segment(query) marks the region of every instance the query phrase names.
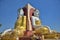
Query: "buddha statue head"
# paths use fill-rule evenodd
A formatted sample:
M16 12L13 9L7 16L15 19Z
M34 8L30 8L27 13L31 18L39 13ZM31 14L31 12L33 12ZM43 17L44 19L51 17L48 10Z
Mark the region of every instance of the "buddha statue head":
M18 9L18 14L19 16L23 16L24 14L24 12L22 8Z
M39 10L37 9L34 11L34 15L35 17L39 17Z

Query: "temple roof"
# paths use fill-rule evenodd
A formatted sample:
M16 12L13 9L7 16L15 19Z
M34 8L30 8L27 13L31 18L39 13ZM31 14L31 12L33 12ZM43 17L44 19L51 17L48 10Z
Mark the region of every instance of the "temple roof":
M35 9L33 6L28 3L25 7L29 8L28 9L32 8Z

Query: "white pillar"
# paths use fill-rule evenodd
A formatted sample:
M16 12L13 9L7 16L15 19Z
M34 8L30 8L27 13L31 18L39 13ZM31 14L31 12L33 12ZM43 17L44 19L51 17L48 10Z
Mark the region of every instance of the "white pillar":
M42 35L41 38L41 40L44 40L44 35Z

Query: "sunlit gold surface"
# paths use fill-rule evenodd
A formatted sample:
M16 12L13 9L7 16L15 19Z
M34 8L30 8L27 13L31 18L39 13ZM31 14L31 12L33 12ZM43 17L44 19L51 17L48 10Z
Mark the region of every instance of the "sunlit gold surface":
M41 21L40 20L36 20L35 22L37 26L40 26L41 25Z
M15 31L16 31L18 35L23 36L24 35L24 31L26 31L26 16L20 16L19 20L18 18L15 25Z
M17 37L15 32L10 33L9 31L8 33L7 33L1 37L1 40L16 40L16 36Z
M49 29L46 27L42 27L35 30L36 33L45 34L49 33Z

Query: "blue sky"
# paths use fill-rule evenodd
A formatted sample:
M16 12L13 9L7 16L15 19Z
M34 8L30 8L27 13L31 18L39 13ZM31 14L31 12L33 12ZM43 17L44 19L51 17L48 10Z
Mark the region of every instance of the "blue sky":
M60 32L60 0L0 0L0 22L2 25L2 27L0 27L0 32L1 32L9 28L14 28L14 25L17 19L17 15L18 11L17 12L18 9L23 7L27 4L29 3L34 7L40 10L40 20L42 21L42 25L46 25L50 27L52 30L56 30L56 31Z

